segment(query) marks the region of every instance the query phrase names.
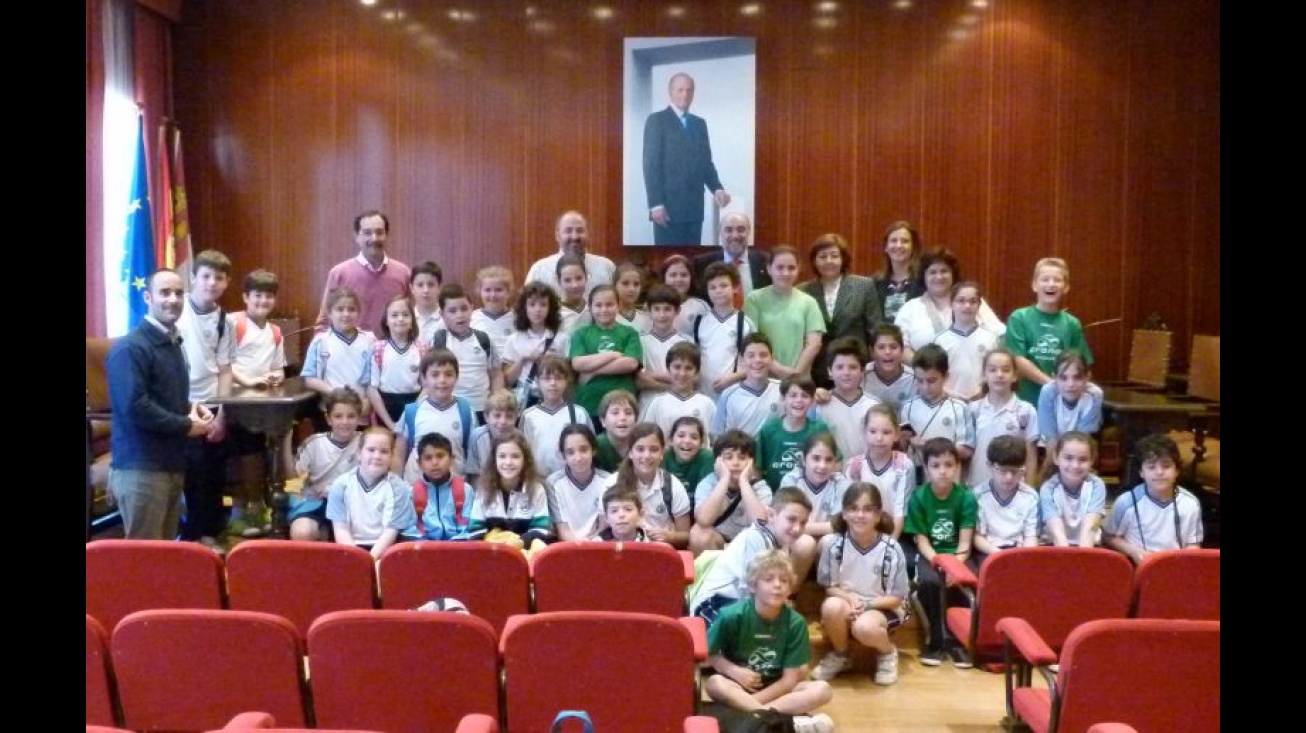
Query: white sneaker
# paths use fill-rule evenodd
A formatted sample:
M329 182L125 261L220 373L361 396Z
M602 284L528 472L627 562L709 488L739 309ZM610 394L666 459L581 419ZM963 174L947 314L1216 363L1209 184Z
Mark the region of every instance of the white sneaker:
M833 721L828 715L823 713L812 716L793 716L794 733L833 733L835 729Z
M898 678L898 652L895 647L891 651L878 655L875 673L873 679L876 685L890 685L895 683Z
M834 679L840 673L849 670L852 666L852 662L848 655L831 650L820 661L809 677L815 680L826 681Z

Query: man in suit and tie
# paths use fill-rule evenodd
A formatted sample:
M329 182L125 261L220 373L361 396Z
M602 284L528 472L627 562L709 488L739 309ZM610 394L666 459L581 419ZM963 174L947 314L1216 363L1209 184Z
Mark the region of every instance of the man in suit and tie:
M703 188L712 194L718 206L725 207L731 198L724 189L713 163L707 127L703 118L688 113L696 91L693 78L683 72L672 75L668 85L670 106L649 116L644 127L643 167L650 219L654 225L654 244L659 245L701 244L704 215Z
M738 297L741 303L744 295L754 290L771 285L771 279L768 270L769 256L749 246L751 235L751 222L748 216L738 211L732 211L723 215L720 222L720 234L721 248L695 257L693 261L696 287L700 298L707 298L703 273L709 265L715 262L724 262L735 267L740 274L741 286Z

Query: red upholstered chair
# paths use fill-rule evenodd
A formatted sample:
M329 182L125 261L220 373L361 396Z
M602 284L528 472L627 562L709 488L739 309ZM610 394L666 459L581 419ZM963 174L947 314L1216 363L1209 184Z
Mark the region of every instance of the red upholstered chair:
M304 689L303 640L290 622L278 616L247 611L155 610L137 612L122 620L112 635L111 650L125 726L136 730L203 731L223 726L232 716L247 710L264 710L295 728L306 726Z
M235 733L249 731L259 731L265 733L373 733L365 730L279 728L271 714L259 712L248 712L235 716L225 727L208 733ZM465 717L460 723L455 733L498 733L498 724L491 716L473 714Z
M252 540L239 543L226 557L229 608L277 614L291 621L304 637L316 618L332 611L376 608L376 581L375 562L367 551L355 546L321 542L274 540Z
M1138 733L1137 729L1127 724L1112 722L1094 724L1088 729L1087 733Z
M935 564L946 577L956 580L970 601L969 607L948 608L945 617L946 626L965 646L973 662L985 658L996 661L1002 654L1002 639L996 630L997 621L1006 616L1024 617L1054 649L1059 649L1067 635L1081 622L1102 618L1122 618L1128 615L1134 568L1123 554L1100 548L1057 547L1010 548L989 556L977 577L952 555L936 554Z
M101 624L87 613L86 618L86 725L91 726L112 726L117 724L117 718L115 714L114 691L109 656L109 636Z
M657 543L576 542L554 543L533 556L531 566L535 595L535 611L540 612L575 610L620 611L650 613L676 618L686 615L685 588L693 579L692 555L687 564L680 553L668 545ZM596 579L620 579L619 583L596 582Z
M499 693L497 637L489 621L461 613L396 610L369 610L330 612L314 622L308 636L312 691L317 725L329 728L373 728L391 733L452 733L466 715L478 713L497 721ZM377 673L381 668L395 673Z
M224 593L223 561L216 553L198 544L172 541L119 539L94 541L86 544L86 613L94 617L111 633L122 618L136 611L150 609L222 609Z
M695 713L697 664L706 658L705 630L701 619L672 619L654 614L586 611L567 611L511 617L499 641L504 667L507 724L512 733L546 733L559 710L584 710L589 714L597 730L630 733L663 732L682 728ZM613 685L622 680L620 690Z
M490 622L497 633L501 632L509 616L530 612L529 567L522 551L499 543L477 542L446 542L429 541L403 543L390 547L382 557L379 566L382 609L413 609L436 597L452 597L461 601L472 614Z
M135 732L120 728L98 725L87 724L85 727L85 733L133 733Z
M1083 623L1069 635L1061 652L1059 670L1055 673L1048 667L1059 658L1032 627L1021 618L1003 618L997 628L1008 639L1006 682L1010 706L1017 722L1027 725L1037 733L1081 731L1104 719L1152 733L1217 733L1220 729L1220 622L1162 619L1104 619ZM1047 688L1031 686L1031 670L1037 668L1047 683Z
M1149 554L1138 566L1134 575L1134 618L1158 618L1220 620L1220 549L1198 549L1165 551Z

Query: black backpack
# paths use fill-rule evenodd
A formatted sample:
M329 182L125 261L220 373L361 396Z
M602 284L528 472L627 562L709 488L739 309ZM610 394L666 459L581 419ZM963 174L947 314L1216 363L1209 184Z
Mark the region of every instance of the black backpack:
M739 710L718 702L712 702L702 706L701 713L717 720L722 733L794 733L793 717L770 708L747 711Z

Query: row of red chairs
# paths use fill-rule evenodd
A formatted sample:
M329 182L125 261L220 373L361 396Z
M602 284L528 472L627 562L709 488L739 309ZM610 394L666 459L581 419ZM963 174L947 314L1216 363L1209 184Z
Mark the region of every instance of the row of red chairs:
M1055 651L1060 649L1073 629L1088 621L1126 617L1211 620L1220 619L1220 549L1181 550L1152 553L1136 569L1124 555L1109 549L1068 547L1012 548L988 557L978 575L950 555L936 554L935 565L947 579L956 583L967 596L970 605L946 609L945 623L975 661L994 660L1003 654L1003 639L996 626L1005 617L1023 617ZM947 585L941 583L941 592L947 594Z
M530 564L519 550L493 542L423 542L394 545L376 562L361 548L329 543L266 540L246 541L234 547L225 559L194 543L141 540L102 540L86 544L86 612L111 630L131 612L148 609L231 609L273 613L287 619L304 635L316 618L331 611L374 608L413 609L436 597L455 597L500 633L510 616L536 611L595 610L652 613L674 618L685 614L685 588L693 579L692 557L660 543L567 542L555 544L537 553Z
M221 728L242 711L262 711L279 724L293 728L362 729L404 733L453 732L468 715L486 716L518 733L546 733L559 710L585 710L599 731L709 733L717 730L716 720L694 716L698 695L698 663L706 659L705 626L700 618L671 619L653 614L598 612L559 612L512 616L499 636L487 621L467 614L374 610L330 612L314 621L305 637L286 619L266 613L225 610L150 610L129 614L110 634L87 614L87 725L119 726L134 730L205 731ZM621 680L621 694L606 685Z
M1220 729L1220 621L1210 620L1140 618L1094 620L1079 625L1069 634L1058 655L1024 618L1008 617L998 621L998 630L1006 639L1004 659L1009 729L1032 730L1036 733L1063 733L1099 730L1091 725L1104 719L1114 721L1117 727L1104 729L1117 733L1136 730L1151 733L1218 733ZM1035 668L1041 673L1047 687L1034 687L1032 679Z

